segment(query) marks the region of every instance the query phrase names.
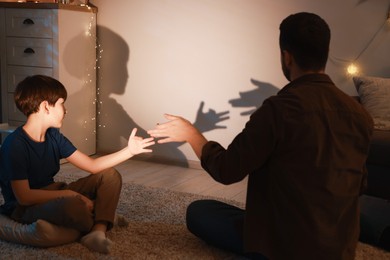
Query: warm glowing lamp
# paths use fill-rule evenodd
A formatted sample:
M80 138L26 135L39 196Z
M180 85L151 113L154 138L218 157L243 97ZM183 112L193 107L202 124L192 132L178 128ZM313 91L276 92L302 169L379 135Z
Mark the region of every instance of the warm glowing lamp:
M347 71L348 75L352 76L357 75L359 70L357 66L356 65L352 63L353 64L351 64L347 67Z

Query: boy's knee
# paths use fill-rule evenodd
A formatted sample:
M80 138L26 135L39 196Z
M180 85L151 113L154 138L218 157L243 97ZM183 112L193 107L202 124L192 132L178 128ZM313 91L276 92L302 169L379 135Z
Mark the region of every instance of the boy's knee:
M87 206L85 202L78 196L73 196L71 197L67 197L63 199L62 207L64 212L63 223L64 226L73 228L78 230L83 233L89 232L94 224L93 215L91 211Z
M117 184L122 185L122 177L120 173L114 168L111 167L111 168L106 169L99 173L100 174L101 174L103 179L112 182L119 183Z

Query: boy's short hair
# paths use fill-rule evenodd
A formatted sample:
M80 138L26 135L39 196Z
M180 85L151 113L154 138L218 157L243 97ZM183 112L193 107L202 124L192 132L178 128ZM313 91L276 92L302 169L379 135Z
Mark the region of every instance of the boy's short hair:
M331 35L329 25L319 16L312 13L301 12L291 15L284 19L280 25L280 35L279 42L281 51L285 50L292 54L297 64L301 69L308 70L317 70L324 69L328 58L330 39Z
M65 101L67 97L67 92L63 84L57 80L51 77L42 75L35 75L33 76L28 76L17 85L14 94L14 100L17 107L24 115L28 116L34 113L38 112L41 102L46 101L51 105L54 106L58 99L62 97Z

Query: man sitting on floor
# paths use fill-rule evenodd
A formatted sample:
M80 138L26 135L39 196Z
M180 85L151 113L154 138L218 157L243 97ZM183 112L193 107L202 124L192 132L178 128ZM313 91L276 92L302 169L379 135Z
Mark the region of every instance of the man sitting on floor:
M261 107L252 114L244 129L234 139L226 149L216 142L207 140L189 121L178 116L164 115L169 121L158 125L147 133L159 139L157 143L178 142L188 142L201 161L202 166L216 181L226 184L236 183L249 175L245 210L214 200L195 201L187 208L187 226L190 231L210 244L253 258L267 259L354 259L359 233L359 196L364 186L366 178L365 164L374 122L361 105L340 90L324 72L328 56L330 39L330 29L324 20L317 15L309 13L298 13L285 18L280 26L280 41L281 61L283 73L290 82L279 91L277 95L266 99Z

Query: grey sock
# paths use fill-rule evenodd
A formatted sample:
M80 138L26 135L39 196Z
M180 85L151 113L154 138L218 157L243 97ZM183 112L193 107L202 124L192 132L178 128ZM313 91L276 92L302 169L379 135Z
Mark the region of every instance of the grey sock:
M81 243L89 249L93 251L94 251L107 254L110 252L110 248L113 242L109 239L106 237L105 232L101 231L93 231L81 238Z

